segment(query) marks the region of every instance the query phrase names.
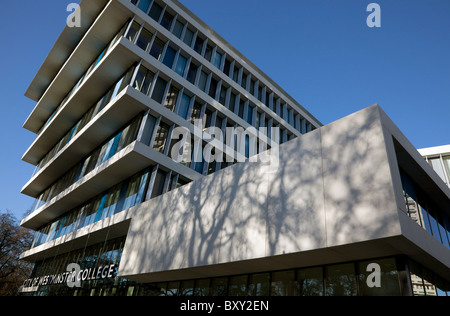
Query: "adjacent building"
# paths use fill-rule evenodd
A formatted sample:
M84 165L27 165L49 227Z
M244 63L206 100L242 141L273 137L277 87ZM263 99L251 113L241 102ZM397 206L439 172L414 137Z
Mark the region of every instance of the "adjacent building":
M33 273L20 290L25 295L164 295L198 296L245 295L253 296L368 295L450 295L450 190L377 104L325 126L250 61L176 0L84 0L80 2L82 26L65 28L27 90L26 96L38 102L23 126L38 135L22 158L37 167L22 193L37 198L32 212L20 225L36 232L31 249L22 254L22 259L36 264Z

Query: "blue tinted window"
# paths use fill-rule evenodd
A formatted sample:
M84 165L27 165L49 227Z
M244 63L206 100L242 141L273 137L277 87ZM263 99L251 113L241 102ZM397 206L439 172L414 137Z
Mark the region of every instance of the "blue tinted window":
M169 46L168 45L163 61L163 63L170 68L172 68L174 61L176 53L176 51L172 48Z
M184 74L187 62L186 58L180 55L178 58L177 63L175 70L175 72L179 74L181 76L185 75Z
M178 114L185 119L187 119L188 112L191 99L190 97L184 94L183 95L181 101L179 111L178 109Z
M151 0L140 0L139 5L138 3L138 8L145 12L147 12L150 4L151 2Z

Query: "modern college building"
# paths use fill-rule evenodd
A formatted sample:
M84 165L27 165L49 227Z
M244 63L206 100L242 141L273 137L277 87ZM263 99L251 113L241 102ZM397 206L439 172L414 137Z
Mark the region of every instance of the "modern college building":
M37 168L21 193L37 198L32 212L20 225L36 232L31 249L22 254L22 259L36 264L34 271L21 289L22 295L105 295L228 296L450 295L450 190L377 104L325 126L245 57L176 0L84 0L80 2L82 27L65 27L25 94L38 103L23 126L38 135L22 158Z

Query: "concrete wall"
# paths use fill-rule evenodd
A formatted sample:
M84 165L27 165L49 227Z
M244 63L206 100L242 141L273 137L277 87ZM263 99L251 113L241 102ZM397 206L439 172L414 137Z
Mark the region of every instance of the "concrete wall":
M222 264L234 262L236 267L258 259L258 270L274 268L273 261L283 261L289 255L353 244L401 235L396 200L378 105L364 110L280 146L280 165L276 173L265 173L266 167L256 163L242 163L216 173L162 196L137 206L134 211L119 270L120 275L144 281L152 281L152 274L164 271L181 271L185 269L214 266L212 270L199 270L197 277L210 275L211 271L238 272Z

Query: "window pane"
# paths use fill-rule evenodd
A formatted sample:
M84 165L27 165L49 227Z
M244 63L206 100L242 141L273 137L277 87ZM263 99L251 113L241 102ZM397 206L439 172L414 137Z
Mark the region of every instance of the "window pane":
M209 45L207 45L207 47L205 51L204 58L209 61L211 61L212 53L213 48Z
M143 93L146 95L148 95L153 80L154 74L144 67L140 67L135 80L132 84L133 88L134 88Z
M420 267L416 264L415 263L410 261L409 264L410 275L413 293L414 296L424 296L425 294L425 290L422 277L422 273Z
M150 51L150 55L152 56L158 60L160 60L164 45L165 45L163 41L162 41L158 38L156 38L154 42Z
M154 149L162 153L163 153L165 148L165 144L166 144L169 131L169 126L166 124L161 122L160 127L159 125L157 133L156 135L154 144L153 149Z
M210 292L210 283L211 283L210 279L202 279L204 280L199 280L195 281L195 288L194 295L197 296L208 296Z
M270 284L270 273L264 273L262 274L254 274L249 276L249 280L248 293L249 296L269 296Z
M203 91L206 92L206 89L208 76L203 70L200 74L199 84L199 88Z
M143 29L136 43L136 45L145 51L148 51L151 39L152 39L153 34L148 31L144 29Z
M450 157L445 157L443 158L444 164L448 178L450 179Z
M183 77L184 75L185 70L187 61L187 59L181 55L179 55L177 62L176 69L175 67L175 72L179 74L179 75Z
M196 102L194 105L191 117L191 121L193 124L195 120L199 120L201 119L201 115L202 107L199 103Z
M225 278L216 278L212 279L211 294L213 296L226 296L227 294L227 285L228 279L224 277Z
M133 23L130 28L128 33L127 33L125 37L132 42L134 42L137 32L138 32L140 27L138 23L134 22Z
M246 296L247 294L247 275L242 275L244 276L238 276L230 277L229 286L229 291L228 295L231 296Z
M214 63L215 66L219 69L220 69L222 61L222 55L220 53L216 52Z
M176 37L181 38L184 27L184 23L183 25L180 21L177 20L175 23L174 30L173 28L173 33Z
M178 109L178 113L182 118L187 119L189 106L190 104L191 98L188 96L184 94L183 94L180 105L180 108Z
M171 86L169 90L169 92L167 96L166 101L164 106L168 109L172 111L174 111L176 104L178 98L179 90L173 86Z
M172 68L176 54L176 51L172 48L169 46L168 46L164 57L163 62L166 66L172 69Z
M223 72L228 76L230 75L231 66L231 62L227 59L225 59L224 68Z
M166 12L163 17L160 24L165 28L169 31L173 20L173 16L167 12Z
M326 267L326 296L357 296L356 287L356 279L354 267L354 264L340 264Z
M323 281L323 272L322 268L310 268L306 269L299 270L297 275L299 295L304 296L324 296Z
M148 15L158 22L161 14L162 12L162 7L160 6L155 2L154 2L150 11Z
M193 296L194 294L194 283L196 283L192 280L190 281L185 281L181 282L181 287L179 295L182 296Z
M387 258L389 259L374 260L362 262L358 264L359 268L358 269L360 274L359 278L361 293L362 296L400 296L401 294L399 283L398 272L396 266L396 262L394 258ZM375 271L371 269L367 271L370 264L373 263L378 264L380 268L380 283L381 287L369 287L368 282L368 277Z
M296 279L295 270L287 271L276 272L272 273L271 296L294 296L296 293Z
M166 295L167 296L178 296L179 294L179 292L180 282L169 282L167 286Z
M152 192L151 198L154 198L163 194L164 193L163 191L167 173L161 170L158 170L154 184Z
M186 78L190 83L194 84L195 82L197 72L198 68L197 66L192 63L191 62L187 76L187 78Z
M151 0L140 0L138 6L138 8L145 12L146 13L147 13L149 6L151 2Z
M194 47L194 50L199 54L201 54L204 42L204 40L199 37L197 37L196 40Z
M446 181L443 168L441 162L440 158L436 158L434 159L430 159L429 161L432 167L435 171L441 178L444 182Z
M194 32L192 31L188 28L187 27L185 34L184 40L183 41L190 47L191 47L193 38L194 36Z
M158 78L156 81L154 90L152 95L152 99L159 103L162 103L164 96L167 83L165 80L160 77L158 77Z
M216 79L212 78L211 80L209 92L209 96L210 96L215 99L216 98L216 94L218 85L218 81Z

